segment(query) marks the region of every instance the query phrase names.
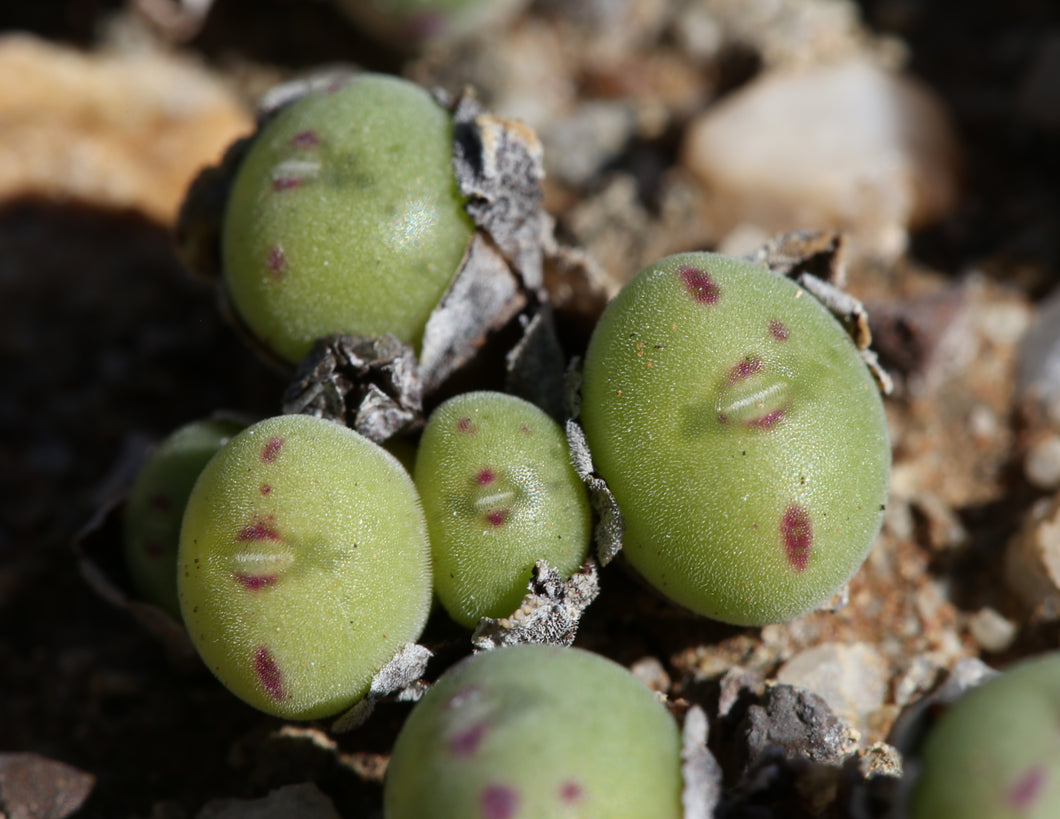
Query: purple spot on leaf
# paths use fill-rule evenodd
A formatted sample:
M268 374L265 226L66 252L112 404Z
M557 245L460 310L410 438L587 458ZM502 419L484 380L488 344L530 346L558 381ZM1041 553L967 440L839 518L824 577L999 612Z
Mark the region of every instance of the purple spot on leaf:
M267 484L263 484L260 489L262 496L267 496L271 493L272 489L271 485Z
M747 378L761 371L764 365L761 359L757 356L753 356L742 361L731 369L728 379L730 384Z
M233 575L235 580L245 587L249 591L257 591L263 588L273 585L278 579L275 575L265 575L261 576L255 575L250 575L238 572Z
M477 431L470 417L463 417L457 420L456 426L459 431L466 434L473 434Z
M480 486L486 486L491 484L496 480L496 474L489 468L484 468L476 475L476 483Z
M405 37L416 42L424 42L441 34L445 29L445 18L441 14L434 12L422 12L413 15L404 21L402 26Z
M272 179L272 190L279 192L283 192L297 188L303 184L304 179L297 177L292 177L283 176Z
M774 339L781 341L786 341L789 337L789 330L783 323L775 319L769 323L769 330Z
M495 510L487 513L486 517L489 523L494 527L499 527L504 524L508 516L508 510Z
M237 535L237 540L245 542L251 541L270 540L280 540L281 536L275 526L270 515L269 518L255 520L250 524L244 527Z
M149 557L156 558L160 557L164 553L165 549L163 544L156 540L152 540L145 543L144 550Z
M567 781L561 784L559 793L561 800L565 803L570 804L575 803L581 800L583 796L583 789L579 784L573 781Z
M783 420L785 413L783 409L775 409L762 416L750 420L746 422L747 426L755 429L766 430L770 429Z
M269 696L275 700L286 699L286 693L284 689L282 674L271 653L267 648L262 646L257 648L254 655L254 666L256 675Z
M785 511L781 524L781 531L788 560L791 565L796 571L801 572L807 568L813 543L812 523L806 510L800 506L792 504Z
M300 148L310 148L319 145L320 141L318 134L310 128L300 132L290 139L290 143L293 147Z
M711 305L716 304L720 297L720 288L706 271L690 266L683 266L677 270L690 294L698 303Z
M277 436L269 439L262 451L261 456L262 461L269 464L274 463L285 441L283 437Z
M171 509L172 503L168 496L160 493L151 497L150 502L151 506L157 511L162 512L167 512Z
M266 265L270 275L274 279L279 280L287 271L287 262L285 252L282 245L274 245L269 249L266 261Z
M1043 766L1038 765L1031 768L1019 777L1008 789L1006 793L1006 800L1013 809L1025 809L1031 807L1041 794L1046 784L1046 772Z
M483 819L510 819L515 816L519 800L517 792L511 787L500 785L488 785L482 792L480 800L480 811Z
M469 757L474 755L486 733L487 726L485 722L480 722L452 737L447 744L451 753L460 757Z

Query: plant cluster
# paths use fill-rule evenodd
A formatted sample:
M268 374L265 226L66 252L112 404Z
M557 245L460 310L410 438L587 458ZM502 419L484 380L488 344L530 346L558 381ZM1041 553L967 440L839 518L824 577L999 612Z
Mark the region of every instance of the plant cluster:
M516 613L541 562L568 579L592 560L593 505L616 504L627 564L670 600L712 618L745 625L778 622L812 611L840 589L863 561L880 526L890 466L889 442L879 391L858 347L827 308L798 284L758 265L708 252L664 258L637 276L604 311L587 347L577 413L559 420L522 398L476 386L444 401L440 392L423 397L434 409L412 438L372 441L342 424L343 416L277 415L243 429L203 423L165 443L147 465L129 504L131 562L164 539L170 576L138 584L143 595L174 612L173 587L188 634L209 668L234 694L263 711L294 720L339 715L369 695L381 670L422 634L434 595L455 622L467 627ZM474 246L505 246L456 176L453 111L410 82L367 74L314 88L265 119L253 140L238 152L220 227L221 288L237 322L272 360L296 365L325 337L394 338L418 353L426 329L473 265ZM430 803L436 816L680 816L681 756L676 724L648 690L612 662L569 648L522 646L477 654L446 673L415 709L395 749L386 791L387 816L402 819ZM547 295L530 286L516 296L526 326L548 316ZM169 483L165 537L142 533L153 502ZM505 146L510 136L482 115L479 143ZM411 472L380 445L406 447L418 441ZM357 394L386 411L386 389L370 383ZM582 427L589 450L573 454L569 445Z

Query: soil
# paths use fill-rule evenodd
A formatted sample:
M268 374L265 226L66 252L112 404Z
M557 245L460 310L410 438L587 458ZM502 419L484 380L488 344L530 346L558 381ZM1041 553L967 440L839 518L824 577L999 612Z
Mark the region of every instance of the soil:
M171 208L72 190L77 165L61 164L48 184L0 188L0 737L0 753L33 752L90 774L78 817L195 817L212 799L261 797L284 785L313 781L344 817L378 817L386 756L409 705L385 705L357 731L332 737L323 725L284 724L236 701L196 662L180 662L127 612L108 603L84 580L70 546L79 530L128 479L127 466L147 442L219 408L263 416L276 413L286 378L259 360L227 324L208 285L189 277L173 248ZM962 199L942 221L912 232L907 255L851 265L851 289L875 311L878 349L900 384L887 406L895 444L895 480L884 532L838 613L816 613L786 625L742 630L693 617L659 599L616 566L605 570L602 596L587 612L577 642L632 667L675 701L700 702L717 715L720 679L734 665L758 680L773 679L788 660L814 647L866 645L878 666L879 701L856 712L862 760L874 743L886 742L899 711L933 687L960 658L978 657L994 667L1057 646L1058 627L1000 582L1006 546L1036 501L1052 493L1027 481L1022 460L1041 429L1028 420L1016 389L1020 339L1060 273L1060 123L1020 102L1037 54L1060 36L1060 8L1051 0L944 2L865 0L858 6L866 32L904 45L907 70L935 92L953 117L962 153ZM272 81L319 64L356 61L368 69L444 76L444 71L375 43L323 2L219 0L200 34L167 47L169 53L191 58L239 99L251 99ZM130 10L105 0L58 0L0 10L0 32L28 32L48 43L92 55ZM546 201L570 237L576 208L604 196L613 174L658 181L677 160L677 122L652 137L636 137L588 183L548 188ZM13 817L64 816L80 802L67 771L68 808L14 803L14 767L0 763L0 814ZM843 800L813 800L797 788L756 816L856 815ZM762 69L762 56L747 48L718 63L716 94L731 93ZM635 93L636 82L587 75L569 78L579 92ZM426 634L451 661L462 634L439 615ZM643 210L660 225L650 185L641 184ZM122 157L155 149L142 136L123 145ZM91 126L80 120L68 130L71 153ZM43 793L64 783L38 770L34 775ZM662 55L675 48L665 37L642 48ZM878 805L857 815L884 815L891 790ZM688 234L674 235L667 244L678 251ZM544 1L526 14L545 15Z

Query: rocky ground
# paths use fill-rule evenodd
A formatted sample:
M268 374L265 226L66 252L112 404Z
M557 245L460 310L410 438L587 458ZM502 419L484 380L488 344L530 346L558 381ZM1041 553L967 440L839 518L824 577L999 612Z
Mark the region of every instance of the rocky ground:
M165 23L165 4L62 0L0 12L0 759L0 814L12 817L207 817L251 815L257 807L225 800L272 797L272 810L308 816L377 817L386 755L408 706L384 706L357 732L331 736L323 725L284 724L249 709L90 587L75 562L70 542L96 509L128 480L127 466L147 442L219 407L260 416L276 413L286 379L256 359L221 318L209 288L186 275L171 242L175 214L193 175L252 125L252 104L269 85L325 63L399 73L455 92L470 83L495 111L530 123L546 149L545 202L562 239L594 255L609 293L655 257L690 249L751 250L776 233L799 228L841 228L848 236L848 288L869 307L878 353L897 383L887 405L896 461L884 530L842 608L759 629L730 628L688 615L636 584L616 565L604 570L602 596L587 612L577 643L624 663L676 703L699 702L712 718L712 747L726 770L726 816L885 816L915 760L896 751L898 716L970 659L996 667L1057 646L1056 493L1060 485L1060 414L1055 287L1060 264L1060 11L1051 0L924 2L913 0L541 0L477 40L411 55L379 43L324 2L219 0L198 32ZM824 700L812 717L834 729L829 737L783 734L778 690L769 680L812 690ZM776 762L750 739L750 720L796 761ZM454 627L440 620L427 633L439 642L460 638ZM559 286L555 297L573 311L593 309ZM773 773L767 786L743 776L748 766Z

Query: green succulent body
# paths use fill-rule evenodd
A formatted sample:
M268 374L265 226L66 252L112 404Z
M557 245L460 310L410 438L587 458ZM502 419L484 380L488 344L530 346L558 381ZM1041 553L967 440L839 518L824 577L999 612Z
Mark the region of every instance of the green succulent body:
M337 4L368 31L377 37L404 49L414 49L427 44L455 39L508 17L525 4L526 0L336 0Z
M671 256L641 272L607 308L591 338L584 365L582 421L595 466L614 494L625 520L624 552L630 564L664 595L695 612L736 624L762 624L792 619L820 605L841 588L863 562L880 527L890 472L890 451L886 421L879 390L858 351L838 321L813 297L789 280L747 262L715 254L697 253Z
M430 555L422 509L410 476L389 453L346 427L309 416L291 415L262 420L231 440L202 471L189 500L183 522L178 568L180 602L190 637L207 665L234 694L263 711L294 720L335 715L361 700L378 670L422 631L431 602Z
M448 671L414 708L396 741L384 786L385 819L418 819L428 814L436 819L542 819L546 817L606 817L610 819L678 819L681 815L680 736L675 722L654 694L622 667L598 655L577 649L522 644L472 655Z
M591 534L591 515L585 488L572 467L564 433L548 415L534 405L513 396L495 392L470 392L450 399L437 408L424 429L414 474L425 507L434 558L436 592L441 603L457 622L472 628L483 615L496 618L510 616L525 596L536 560L543 559L567 577L577 571L587 556Z
M176 566L182 516L194 483L209 460L243 425L229 421L207 419L190 423L173 432L156 447L140 470L127 498L124 517L126 562L136 591L145 600L158 606L178 620L181 616L177 593Z
M959 817L963 819L1052 819L1060 814L1060 653L1054 652L1022 662L966 693L933 727L922 748L921 771L911 795L908 814L911 819L935 819L939 817Z
M331 88L313 91L288 105L263 126L238 169L228 201L222 234L222 263L226 290L237 314L253 335L278 357L294 363L303 358L317 338L333 333L373 336L389 333L418 348L426 322L459 268L474 228L457 187L452 160L452 116L422 88L399 78L363 73Z

